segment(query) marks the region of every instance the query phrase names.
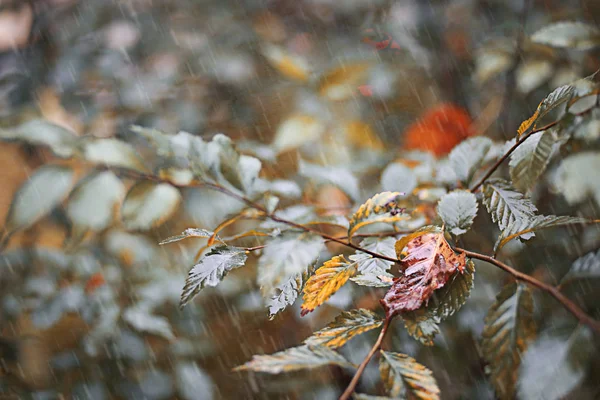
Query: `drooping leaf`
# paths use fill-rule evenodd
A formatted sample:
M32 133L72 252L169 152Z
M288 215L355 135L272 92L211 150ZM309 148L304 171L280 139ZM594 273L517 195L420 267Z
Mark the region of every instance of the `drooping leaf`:
M188 274L181 296L180 307L184 307L200 290L207 286L213 287L217 286L226 274L233 269L243 266L246 262L247 256L244 249L235 247L219 246L214 248L202 257L198 263L192 267Z
M346 100L357 93L357 87L365 83L368 76L369 64L364 62L358 62L343 65L326 72L321 78L318 84L319 93L324 97L332 101L341 101Z
M44 145L49 147L53 153L60 157L66 158L70 157L75 153L76 149L77 138L74 133L62 127L45 120L30 120L12 129L6 129L0 128L0 138L6 140L15 140L22 141L34 145Z
M320 138L326 130L325 124L316 118L310 115L300 114L296 114L291 116L281 123L277 129L273 143L273 147L277 153L295 149L305 144L313 142Z
M159 241L159 245L163 245L173 243L188 238L211 238L215 233L204 229L192 228L188 228L183 232L179 235L172 236L160 242ZM218 240L218 235L217 238Z
M355 309L357 310L346 311L337 316L334 320L324 328L316 332L304 341L308 345L323 345L332 348L337 348L342 346L348 341L354 337L370 330L378 328L384 321L371 311L364 309Z
M519 399L535 399L556 400L563 399L584 380L588 368L594 356L595 345L592 332L586 326L578 326L570 336L545 334L529 347L523 357L521 371L519 375L518 388Z
M254 355L251 361L235 368L234 371L252 371L275 374L305 369L310 369L327 365L337 365L345 368L353 366L338 353L331 349L325 346L311 346L303 345L278 352L271 355Z
M534 114L528 119L523 122L518 129L517 133L518 138L531 128L535 129L537 121L543 117L549 112L555 108L571 99L575 92L574 86L569 85L565 85L557 88L548 95L538 106Z
M472 224L478 210L477 200L474 194L470 192L462 190L456 190L443 196L438 203L438 213L444 222L446 229L455 235L465 234Z
M306 283L304 290L302 309L301 315L305 315L312 311L317 307L323 303L341 287L345 284L347 280L355 274L357 269L357 263L346 260L342 254L334 257L319 267Z
M158 335L168 340L174 340L175 336L173 332L168 319L160 316L150 314L149 310L139 307L131 307L124 311L123 316L123 320L129 324L133 328L137 331L147 333Z
M537 31L530 37L533 42L561 48L570 48L578 50L588 50L600 46L600 30L595 26L579 22L568 21L554 23L543 28Z
M495 245L494 250L496 252L498 251L511 240L528 234L539 230L564 225L587 223L591 221L579 217L559 216L550 215L548 216L539 215L529 220L517 221L506 228L499 237Z
M478 168L486 156L486 155L494 143L490 139L485 137L474 137L466 140L457 145L450 153L448 157L449 162L458 180L468 183L476 169Z
M403 209L399 204L403 194L399 192L382 192L368 199L353 215L350 221L348 232L349 238L359 229L365 225L384 222L389 223L401 220L407 217L402 215Z
M533 317L533 297L528 287L523 284L509 284L499 294L487 314L483 332L482 348L483 356L490 368L490 378L498 396L503 399L514 399L519 367L524 353L535 334L535 323Z
M512 153L509 163L510 173L514 187L522 192L526 192L532 188L546 168L554 152L555 146L554 146L558 139L555 130L537 132L532 135Z
M357 178L347 169L343 167L333 166L321 166L308 163L300 159L298 167L298 172L300 175L315 181L315 182L334 185L343 191L354 200L358 199L359 195L359 187Z
M562 161L553 177L552 184L555 190L561 194L569 204L577 204L590 197L594 198L596 204L600 206L600 179L598 179L597 172L600 168L600 152L582 152L568 156Z
M429 369L419 363L413 358L404 354L391 352L381 351L380 368L381 377L385 387L392 398L413 398L425 400L435 400L440 398L440 390L432 373Z
M138 152L129 144L113 138L105 139L93 139L85 140L82 144L82 148L84 159L92 163L95 163L112 167L118 167L130 169L147 173L147 169L138 155Z
M48 213L66 198L73 184L74 173L72 169L67 167L54 165L49 165L38 168L28 180L24 182L15 195L8 213L4 227L7 232L12 232L19 229L23 229L32 225Z
M377 274L371 273L358 274L355 276L349 279L360 286L377 287L388 287L392 285L394 276L386 272Z
M510 226L520 223L520 221L527 221L533 218L537 211L536 206L527 198L521 193L515 190L509 182L499 179L488 180L483 187L483 201L494 222L498 224L500 230L504 231ZM534 233L524 235L523 239L529 239Z
M269 299L267 303L269 310L269 319L272 320L276 315L295 302L299 294L303 287L304 281L304 274L296 274L298 275L293 275L275 289L278 293Z
M155 183L148 181L140 181L131 188L127 194L123 203L121 212L124 225L131 230L146 230L159 225L165 221L176 211L181 199L181 195L178 189L168 184L162 183Z
M561 286L567 282L579 279L585 279L600 278L600 249L596 252L591 252L581 257L574 261L568 273L563 278L561 282Z

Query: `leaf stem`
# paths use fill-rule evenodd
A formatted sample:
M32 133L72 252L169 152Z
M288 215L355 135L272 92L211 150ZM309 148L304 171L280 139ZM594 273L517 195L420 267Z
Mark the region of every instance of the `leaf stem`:
M393 318L393 316L386 318L384 322L383 326L377 339L373 346L365 358L359 366L356 372L351 381L343 393L338 400L348 400L356 388L361 376L369 362L373 356L380 348L383 340L388 330L390 323Z
M584 324L600 335L600 322L594 319L587 314L576 304L560 292L558 288L547 284L536 279L529 275L523 273L492 257L460 248L455 248L456 251L463 252L466 256L484 261L494 265L510 274L516 279L525 282L542 290L550 294L557 300L572 314L583 324Z

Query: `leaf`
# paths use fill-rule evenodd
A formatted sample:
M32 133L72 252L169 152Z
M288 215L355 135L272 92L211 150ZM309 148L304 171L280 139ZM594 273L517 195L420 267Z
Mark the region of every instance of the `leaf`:
M359 207L359 208L353 215L350 221L348 232L348 236L352 237L354 233L364 226L375 223L390 223L407 218L401 215L404 209L399 206L402 194L399 192L381 192L372 197Z
M463 274L465 268L466 260L464 253L456 254L445 240L442 232L436 233L426 233L416 237L407 243L407 256L400 261L403 272L401 277L395 279L394 283L381 302L388 318L396 314L419 309L424 302L426 305L434 290L442 288L457 269Z
M337 316L334 321L329 324L324 328L316 332L304 341L308 346L319 345L323 345L332 348L337 348L342 346L352 338L366 332L378 328L384 321L371 311L364 309L358 309L356 310L346 311Z
M298 274L290 277L282 284L276 288L279 293L271 298L267 303L269 308L269 319L272 320L276 315L295 302L299 294L303 287L304 279L303 274Z
M381 186L383 191L400 191L404 193L411 193L416 188L418 183L416 175L411 168L401 163L391 163L383 170L381 177Z
M409 242L410 242L416 238L423 235L427 233L434 233L432 232L438 233L442 232L441 228L436 226L430 225L421 228L415 231L405 235L398 239L394 245L396 253L397 258L400 260L406 256L406 253L402 251L405 249Z
M568 203L572 205L580 203L589 197L594 198L597 205L600 205L600 181L597 176L597 172L600 168L600 152L582 152L568 156L562 161L558 167L552 179L552 185L556 191L562 194Z
M570 85L564 85L557 88L550 93L546 97L538 106L534 114L528 119L523 122L518 129L517 133L518 138L531 128L535 129L537 121L547 114L549 112L555 108L571 99L575 92L575 88Z
M77 136L69 130L45 120L30 120L12 129L6 129L0 128L0 138L7 140L19 140L34 145L43 145L49 147L53 153L60 157L66 158L70 157L75 153L77 140Z
M518 376L518 372L522 357L529 343L535 335L535 326L533 314L533 297L528 287L523 284L511 284L504 287L489 310L486 317L483 332L482 348L483 356L490 368L490 378L498 396L503 399L513 399Z
M245 264L247 257L245 250L241 248L224 246L219 246L212 249L199 260L198 264L194 265L188 274L181 296L180 307L182 308L206 286L214 287L218 285L223 278L228 272Z
M294 114L281 123L277 129L273 143L273 147L277 153L279 153L295 149L305 144L316 141L324 134L326 129L325 124L313 116L304 114Z
M431 301L424 307L418 310L404 313L402 315L407 331L410 335L425 345L433 345L433 339L439 331L438 324L458 311L464 304L468 298L474 285L475 264L468 259L464 273L455 272L444 287L434 292Z
M345 284L348 279L356 273L358 263L347 261L343 255L339 255L334 257L319 267L306 283L304 290L303 301L301 315L303 316L307 314L323 303L341 287Z
M551 215L547 216L540 215L528 220L517 221L502 232L497 241L494 248L495 254L498 251L511 240L539 230L558 226L574 224L581 224L591 222L588 220L580 217L558 216Z
M393 262L374 257L361 251L356 251L356 253L348 258L351 260L357 262L358 272L362 274L383 274L390 269L393 264ZM359 245L361 248L389 257L395 257L396 255L394 246L396 242L394 238L389 237L385 238L377 238L373 237L362 240Z
M204 229L192 228L188 228L183 232L179 235L172 236L160 242L159 241L159 245L163 245L172 243L177 242L184 239L192 237L193 238L211 238L215 233ZM217 239L220 240L217 235Z
M449 162L458 180L468 183L476 169L478 168L486 156L486 155L494 143L490 139L485 137L474 137L466 140L457 145L450 153L448 157Z
M442 219L447 230L455 235L460 235L466 233L472 224L478 210L477 200L474 194L470 192L462 190L456 190L452 192L444 195L440 200L438 204L438 213Z
M519 398L526 399L535 399L556 400L563 399L584 380L588 368L593 359L595 352L594 338L592 332L586 327L579 325L569 337L545 334L529 347L523 358L518 384L518 390Z
M429 369L419 363L413 358L404 354L391 352L381 351L380 367L379 365L381 377L385 387L391 397L398 398L412 398L434 400L440 398L440 390L432 373Z
M586 24L579 22L564 21L549 25L535 32L530 38L533 42L561 48L570 48L578 50L588 50L596 47L600 45L600 30L592 25Z
M5 224L5 230L10 233L20 229L24 229L34 224L62 202L67 196L73 184L74 173L72 169L67 167L54 165L48 165L38 168L30 178L21 185L14 197Z
M175 368L176 383L179 396L185 400L196 400L200 392L209 399L213 397L213 383L209 374L199 368L194 361L177 361Z
M113 167L119 167L144 172L148 171L138 155L138 153L130 144L112 138L106 139L89 139L84 141L82 145L82 149L85 160L90 162Z
M287 349L271 355L253 355L252 360L242 365L235 368L234 371L253 371L274 374L279 374L283 372L288 372L319 367L326 365L337 365L343 367L352 367L352 365L339 354L333 350L325 346L308 346L304 345Z
M255 181L258 176L262 165L259 159L249 156L239 154L230 138L222 134L216 134L208 146L208 151L218 154L218 163L215 159L211 165L214 174L217 164L219 173L216 174L217 181L223 182L224 180L235 188L247 193L251 193Z
M516 71L516 84L519 92L526 94L531 92L539 87L551 78L554 72L554 67L552 61L541 59L530 59L520 64Z
M168 319L166 318L150 314L149 311L138 307L130 307L123 314L123 320L136 330L140 332L144 332L157 335L169 340L174 340L175 338Z
M320 95L332 101L343 101L348 99L357 93L357 87L365 83L368 77L368 71L370 67L369 63L360 62L355 63L346 64L328 71L320 79L318 86L318 90Z
M372 273L358 274L355 276L349 279L360 286L377 287L388 287L392 285L394 276L386 272L384 273L374 274Z
M146 230L159 225L165 221L176 211L181 199L181 195L179 190L168 184L162 183L155 183L147 181L140 181L133 186L129 191L126 196L122 206L122 216L123 222L126 228L132 230Z
M120 204L125 194L125 188L121 181L110 171L102 171L104 172L93 173L79 184L70 195L66 209L67 215L73 224L73 230L75 235L84 233L89 230L96 232L100 231L110 226L114 220Z
M538 132L532 135L512 153L509 163L511 180L514 186L521 192L525 192L532 188L546 168L554 152L554 145L558 139L554 130Z
M265 45L262 52L270 64L274 67L284 76L291 79L302 82L306 82L308 80L310 73L310 65L301 57L287 52L280 47L273 45Z
M579 258L573 262L571 268L561 281L561 286L570 281L578 279L585 279L600 278L600 249L596 252L591 252Z
M510 226L521 223L523 221L527 221L535 217L537 210L536 206L527 198L521 193L515 190L507 181L499 179L488 180L483 187L483 201L494 222L498 224L500 230L504 231ZM521 239L528 239L534 234L527 234Z
M343 191L354 200L358 199L359 195L359 187L357 178L346 168L334 166L321 166L308 163L300 159L298 167L298 173L302 176L323 184L331 184L336 186Z

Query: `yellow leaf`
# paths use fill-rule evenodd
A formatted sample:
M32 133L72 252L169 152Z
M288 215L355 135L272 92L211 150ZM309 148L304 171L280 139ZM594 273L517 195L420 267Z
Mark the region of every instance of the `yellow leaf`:
M277 130L273 144L274 149L279 153L285 151L295 149L305 144L313 141L321 137L325 130L325 125L320 121L312 116L303 114L297 114L290 117L280 124Z
M319 82L318 87L319 93L324 97L332 101L343 101L353 96L357 91L358 86L364 84L367 79L367 73L370 65L365 62L362 62L353 64L340 66L329 71L322 76Z
M406 235L402 237L395 243L395 247L397 258L400 259L405 255L402 252L410 241L416 238L425 234L437 231L441 231L439 227L433 226L426 226L416 231Z
M374 223L389 223L399 221L408 218L402 212L402 208L399 203L402 195L400 192L382 192L372 197L363 204L352 217L349 225L348 236L350 237L361 227Z
M363 148L365 147L377 150L383 150L384 146L383 143L374 130L367 124L359 120L355 120L346 124L344 128L347 140L354 146L359 148Z
M355 274L357 269L357 263L347 261L343 255L339 255L326 262L316 270L315 274L309 278L304 288L304 292L302 310L301 315L305 315L312 311L317 307L323 303L341 287L345 284L347 280Z
M288 53L280 47L272 45L264 46L263 54L271 64L274 67L284 76L287 78L302 82L307 82L310 74L310 68L306 60L296 55L293 55Z
M522 123L518 129L518 137L519 137L524 133L531 127L533 126L539 116L540 107L538 106L535 113L528 119L523 122Z

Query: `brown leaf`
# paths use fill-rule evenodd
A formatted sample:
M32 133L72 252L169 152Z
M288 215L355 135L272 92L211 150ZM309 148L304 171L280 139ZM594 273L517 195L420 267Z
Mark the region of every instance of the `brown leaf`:
M406 244L406 256L400 263L404 274L400 277L395 279L393 285L381 301L388 318L398 313L419 309L431 296L435 290L443 287L451 276L458 269L462 274L466 264L466 258L464 254L455 254L445 239L442 232L428 233L416 237Z

